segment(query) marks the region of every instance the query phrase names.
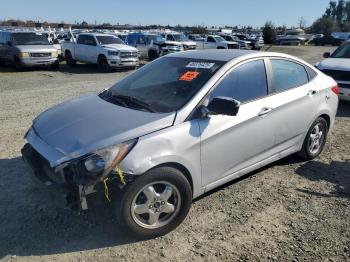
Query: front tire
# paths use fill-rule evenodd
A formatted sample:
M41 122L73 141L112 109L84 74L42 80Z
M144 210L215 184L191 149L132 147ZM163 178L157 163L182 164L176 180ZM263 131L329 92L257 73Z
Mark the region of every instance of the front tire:
M124 228L142 238L151 238L164 235L176 228L184 220L188 213L192 202L192 192L190 184L184 175L177 169L170 167L161 167L151 170L137 179L126 187L117 201L116 213L118 221L122 224Z
M55 71L59 70L59 61L55 62L55 63L51 65L51 69Z
M19 58L15 57L14 62L16 71L21 72L24 70L24 67Z
M320 117L319 117L312 125L309 130L304 141L301 151L297 154L305 160L311 160L315 158L320 155L324 148L326 142L328 131L328 126L327 122L324 118Z
M106 73L111 72L111 68L109 64L108 63L107 58L104 56L100 56L98 59L97 65L101 72L105 72Z

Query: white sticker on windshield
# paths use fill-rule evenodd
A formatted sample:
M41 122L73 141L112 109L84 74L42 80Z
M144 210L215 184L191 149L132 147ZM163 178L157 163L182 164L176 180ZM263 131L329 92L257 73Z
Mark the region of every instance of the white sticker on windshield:
M204 69L208 69L212 68L215 64L216 63L202 62L191 62L185 67L188 68L193 68Z

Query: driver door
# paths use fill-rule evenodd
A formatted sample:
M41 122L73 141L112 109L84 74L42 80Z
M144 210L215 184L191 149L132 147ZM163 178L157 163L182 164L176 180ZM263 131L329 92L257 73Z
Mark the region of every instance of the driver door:
M273 131L276 126L271 121L268 114L268 89L264 59L259 59L246 62L240 65L227 74L224 78L213 90L209 96L209 101L215 97L221 96L234 98L242 103L236 116L211 115L209 118L204 118L199 120L201 135L201 152L202 174L202 182L204 186L209 186L222 179L224 179L234 173L257 163L267 158L272 154L271 150L274 146Z

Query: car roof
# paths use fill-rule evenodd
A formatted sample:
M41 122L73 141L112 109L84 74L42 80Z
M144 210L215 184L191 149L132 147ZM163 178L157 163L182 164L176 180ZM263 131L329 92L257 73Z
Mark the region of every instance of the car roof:
M206 50L197 50L191 51L181 52L170 54L167 56L173 57L177 57L194 59L198 59L211 60L227 62L238 57L256 53L257 54L261 53L261 52L249 50L229 49L208 49Z

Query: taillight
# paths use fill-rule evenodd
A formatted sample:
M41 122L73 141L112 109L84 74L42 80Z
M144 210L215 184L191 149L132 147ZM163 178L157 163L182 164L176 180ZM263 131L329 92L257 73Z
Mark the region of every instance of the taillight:
M339 93L340 91L338 86L335 86L330 89L337 95L339 95Z

